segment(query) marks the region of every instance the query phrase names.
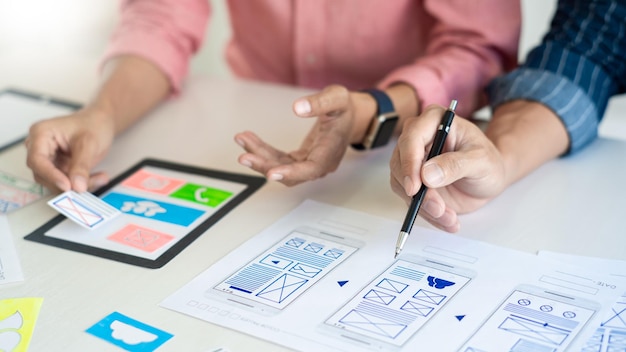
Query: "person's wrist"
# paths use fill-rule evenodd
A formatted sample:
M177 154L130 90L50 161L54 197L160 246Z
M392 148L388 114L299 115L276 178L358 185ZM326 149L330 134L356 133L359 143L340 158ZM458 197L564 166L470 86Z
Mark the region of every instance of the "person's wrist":
M117 132L113 109L112 109L100 104L90 104L84 108L80 111L83 118L89 119L91 123L106 129L111 130L112 133L116 134Z
M359 143L364 139L370 124L372 120L375 116L377 111L377 104L374 98L370 94L363 92L351 92L350 97L354 113L354 121L350 140L350 144Z
M564 126L556 114L541 103L523 100L515 100L501 105L495 111L485 133L488 139L492 141L502 158L505 170L506 185L510 185L523 177L544 163L562 154L567 150L569 143L569 138Z

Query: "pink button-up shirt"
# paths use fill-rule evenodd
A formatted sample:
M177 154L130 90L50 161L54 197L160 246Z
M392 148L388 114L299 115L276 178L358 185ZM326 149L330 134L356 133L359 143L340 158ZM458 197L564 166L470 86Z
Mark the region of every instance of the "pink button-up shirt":
M452 98L459 100L459 113L467 116L484 102L482 89L495 76L516 65L520 22L520 0L228 0L233 35L226 49L226 58L233 72L239 77L320 89L329 84L340 84L354 90L376 86L384 88L393 83L404 82L414 87L423 106L433 103L447 106ZM121 22L113 34L106 58L123 54L138 55L155 63L170 79L174 91L178 91L187 72L190 59L202 43L211 10L208 0L124 0L121 7Z

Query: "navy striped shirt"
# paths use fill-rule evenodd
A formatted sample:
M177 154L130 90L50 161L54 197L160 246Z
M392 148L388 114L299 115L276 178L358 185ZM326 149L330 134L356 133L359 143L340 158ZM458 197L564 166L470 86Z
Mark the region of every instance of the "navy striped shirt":
M558 115L566 127L570 140L569 153L573 153L583 148L597 137L598 125L604 115L610 96L626 92L626 1L588 0L559 0L556 12L551 23L551 27L539 46L533 49L528 55L525 63L512 72L493 80L487 89L493 110L499 105L512 100L523 99L542 103Z

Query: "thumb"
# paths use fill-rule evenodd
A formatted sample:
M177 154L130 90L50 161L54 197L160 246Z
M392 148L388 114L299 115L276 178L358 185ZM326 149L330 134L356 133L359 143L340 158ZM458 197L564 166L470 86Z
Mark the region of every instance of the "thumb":
M471 173L472 163L464 162L468 160L465 158L464 153L456 152L449 152L440 155L429 160L423 165L421 172L423 182L430 188L436 188L448 186Z
M338 111L342 111L346 109L350 102L350 92L345 87L338 85L332 85L325 88L320 92L309 96L300 98L295 101L294 100L293 109L296 114L301 117L309 117L327 115L335 115Z

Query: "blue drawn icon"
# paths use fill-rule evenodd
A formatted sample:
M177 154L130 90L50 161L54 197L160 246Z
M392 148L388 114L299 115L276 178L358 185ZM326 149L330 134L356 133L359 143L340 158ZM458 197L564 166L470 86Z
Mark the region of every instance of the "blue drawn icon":
M0 199L0 213L6 213L11 211L20 207L20 204L12 202L2 199Z
M339 322L345 325L389 338L395 339L406 329L407 325L369 314L361 311L351 310L348 314L339 320Z
M205 213L204 211L163 202L155 201L151 200L118 193L110 193L102 198L105 202L125 213L141 217L165 222L183 226L189 226L196 220Z
M367 293L365 294L364 299L378 303L381 303L385 305L389 305L396 297L395 295L392 295L388 293L379 291L377 290L372 289Z
M540 305L540 310L544 312L551 312L553 309L553 307L549 305L542 305L541 307Z
M324 256L329 257L334 259L338 259L342 254L343 256L344 251L339 249L334 248L327 251L323 254Z
M428 306L415 302L408 301L400 307L401 310L416 314L425 317L429 315L434 309L433 307Z
M259 292L256 296L265 299L275 302L280 303L282 302L301 287L309 281L302 278L287 274L283 274L283 275Z
M433 276L428 276L427 279L429 287L433 287L437 289L443 289L449 286L451 286L455 284L454 282L449 281L439 278L437 278Z
M605 321L601 323L601 326L604 326L613 328L617 328L626 330L626 303L617 302L611 309L612 312L610 317ZM625 308L620 307L622 304Z
M566 311L562 313L565 318L572 319L576 317L576 313L571 311Z
M296 238L289 239L285 244L292 247L299 248L302 244L306 242L306 240L300 238L294 237Z
M376 286L380 288L392 291L398 293L402 293L409 285L403 283L398 281L392 280L387 278L383 278Z
M320 269L299 263L295 265L288 271L308 277L314 277L322 271L322 269Z
M323 248L324 246L320 244L315 243L311 243L304 247L305 252L306 251L316 253L320 252Z
M438 305L440 304L445 300L446 296L441 294L422 289L417 290L419 291L412 297L414 298L421 301L432 304Z
M499 329L537 340L555 345L559 345L565 341L571 331L554 327L548 324L512 315L508 317L500 324Z
M349 282L349 280L345 280L343 281L337 281L338 285L341 287L342 287Z
M117 312L113 312L91 327L86 330L86 332L102 339L131 352L148 351L153 351L170 339L173 335L128 317Z
M284 269L293 263L293 261L289 260L269 254L264 258L260 261L260 263L272 266L280 269Z
M519 305L523 306L527 306L531 304L531 301L527 299L519 299L518 302Z
M465 317L465 315L459 315L455 316L458 321L462 321Z

